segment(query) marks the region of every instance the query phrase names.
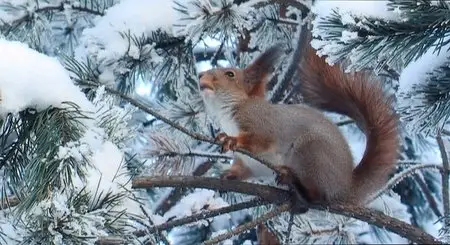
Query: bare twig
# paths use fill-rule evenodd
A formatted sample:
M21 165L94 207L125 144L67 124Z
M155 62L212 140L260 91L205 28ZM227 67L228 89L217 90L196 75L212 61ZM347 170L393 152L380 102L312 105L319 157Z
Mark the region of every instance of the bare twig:
M292 228L294 221L294 214L291 213L290 216L288 227L287 233L285 241L285 244L289 244L290 242L290 238L292 230Z
M266 221L272 218L277 216L282 213L290 210L291 206L291 204L290 203L286 203L279 206L273 210L255 219L250 222L248 222L237 227L231 231L224 234L219 235L203 243L205 245L210 245L215 244L230 238L243 232L249 230Z
M217 66L219 57L221 56L219 55L223 53L222 52L225 42L225 41L226 40L222 41L218 49L214 55L211 61L211 65L214 67Z
M429 234L420 229L416 227L394 218L386 215L379 211L375 210L368 209L364 207L352 206L347 206L336 204L326 207L318 205L310 205L309 207L317 210L321 210L354 218L368 223L369 224L374 225L382 229L385 229L389 231L399 235L415 243L422 244L443 244L441 242Z
M170 245L170 243L167 238L163 233L162 235L162 231L156 231L158 238L166 245ZM154 223L150 216L143 207L144 206L140 206L141 210L143 213L147 218L150 225L154 226Z
M429 204L430 208L437 217L442 217L442 213L439 208L438 205L438 204L435 198L432 194L430 190L430 188L428 188L423 178L423 175L419 174L415 174L414 177L414 178L418 185L421 190L421 191Z
M443 211L445 218L445 224L446 226L450 225L449 214L450 216L450 206L449 201L450 203L449 194L449 181L450 171L449 160L448 155L446 151L445 145L440 133L439 133L437 137L437 142L439 147L442 160L443 169L442 174L442 189L443 207Z
M302 25L298 25L297 32L298 37L297 42L294 46L296 46L292 53L289 65L283 73L284 77L283 76L280 82L275 80L280 76L274 76L271 80L268 85L270 90L270 88L273 83L273 89L274 91L271 96L271 101L274 103L280 102L282 100L282 96L289 84L292 80L298 68L298 65L301 59L308 42L309 38L311 34L307 27L306 23Z
M235 212L241 210L263 205L269 203L258 198L256 198L249 201L244 202L217 209L195 214L190 216L170 221L166 222L162 224L151 227L145 230L139 230L134 232L134 235L139 236L137 237L143 236L148 233L152 233L164 230L168 230L174 227L179 226L197 221L214 217L224 214Z
M370 198L368 198L369 202L377 198L386 192L391 189L407 177L411 176L417 173L415 172L422 169L435 169L441 171L442 171L442 167L440 165L434 164L421 164L419 165L415 165L406 169L399 173L398 173L392 177L384 187L384 188L380 190Z
M281 201L290 199L291 195L289 191L278 188L265 185L255 184L232 180L222 180L217 178L203 177L181 176L159 177L142 177L133 179L132 188L174 187L183 185L187 187L208 189L235 192L258 196L265 200L278 203ZM418 228L392 217L388 216L381 212L363 207L353 206L346 206L338 204L334 204L329 206L325 206L316 204L309 204L308 208L325 211L358 219L367 223L392 232L397 234L413 242L428 244L442 244L437 239Z
M188 189L186 188L175 188L165 199L165 200L161 202L155 210L154 212L163 214L165 213L171 208L181 199ZM204 162L197 167L193 172L193 176L200 176L207 172L211 167L212 163L208 161Z

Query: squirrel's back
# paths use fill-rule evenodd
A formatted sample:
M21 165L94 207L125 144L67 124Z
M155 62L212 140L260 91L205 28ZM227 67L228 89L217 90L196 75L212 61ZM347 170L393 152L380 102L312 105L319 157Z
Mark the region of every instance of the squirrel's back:
M338 127L316 108L301 104L272 104L260 98L252 98L241 104L235 115L241 129L248 132L257 133L261 128L265 137L271 139L273 147L270 154L263 157L275 164L287 166L298 181L296 185L305 186L307 198L312 201L325 201L342 200L351 187L353 164L353 159L350 148ZM269 156L283 156L277 160L271 157ZM253 171L257 167L261 164L251 167Z

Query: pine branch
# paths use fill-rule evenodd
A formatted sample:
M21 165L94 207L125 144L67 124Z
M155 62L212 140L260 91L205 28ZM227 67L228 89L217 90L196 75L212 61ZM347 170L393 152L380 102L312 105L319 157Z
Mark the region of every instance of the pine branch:
M442 214L440 210L437 202L435 198L432 194L430 190L422 177L424 176L417 174L415 176L414 174L414 179L417 183L424 196L427 201L430 208L437 217L442 217Z
M65 5L64 3L60 3L62 4L50 6L48 5L44 7L35 9L34 12L36 13L40 13L54 11L59 11L61 12L67 9L70 9L90 14L99 16L103 16L104 14L104 10L102 11L93 8L91 9L86 6L80 6L79 4Z
M101 236L103 237L99 237L97 241L94 243L97 245L123 245L128 244L128 240L122 238L111 236L112 237L107 237ZM6 199L8 200L2 200L2 202L7 202L7 205L1 206L0 205L0 210L7 208L11 208L18 205L20 202L20 201L17 197L13 196L10 197ZM85 204L84 202L83 205Z
M16 125L18 139L14 142L13 146L4 151L1 156L2 162L6 166L4 174L9 177L8 183L15 188L15 194L21 201L16 210L20 213L30 209L36 203L48 197L50 190L64 186L71 186L73 182L71 173L76 172L81 178L85 177L88 162L86 158L78 160L71 156L63 159L58 156L58 150L60 146L65 146L71 142L78 142L85 132L86 128L82 121L88 118L85 112L81 111L79 107L71 102L65 102L61 108L56 108L51 106L44 110L38 112L33 109L25 110L19 113L20 125Z
M154 172L160 175L165 175L170 172L173 174L181 174L185 171L191 171L195 166L196 158L185 156L176 156L179 154L172 154L175 152L185 155L181 152L185 152L189 153L190 149L187 140L183 140L179 137L171 137L171 131L168 130L164 133L160 132L155 132L149 133L147 139L148 139L147 144L148 145L143 151L142 156L146 158L151 158L155 160L151 165ZM170 156L165 156L167 152Z
M266 7L264 6L275 4L283 5L287 7L289 6L292 7L296 8L300 10L302 14L302 19L304 19L309 12L311 10L306 5L297 0L269 0L267 1L255 4L254 7L259 8Z
M445 226L450 226L450 219L449 221L450 213L450 206L449 191L450 169L449 159L445 146L445 144L440 134L437 137L437 141L439 148L442 160L443 169L442 174L442 193L443 205L443 209L445 220Z
M18 117L10 113L2 120L2 131L0 135L0 149L2 149L0 156L0 169L2 169L9 164L8 159L12 159L11 162L23 163L26 162L22 153L22 147L26 148L28 144L29 140L28 140L30 132L27 127L22 125L27 125L27 120L23 121L20 116L26 116L28 111L23 112L18 114L21 115Z
M18 216L21 227L24 231L22 239L23 244L30 244L38 240L40 244L48 244L59 237L63 242L73 244L79 244L85 242L97 242L103 244L128 244L130 239L133 239L125 227L127 224L126 210L116 210L128 193L125 191L118 192L110 189L106 191L97 186L97 190L94 194L84 187L80 190L66 190L62 191L54 190L48 199L44 200L36 205L23 216ZM22 219L28 219L33 221L28 222ZM108 236L104 237L105 231Z
M214 238L207 241L202 244L206 245L210 245L219 243L234 236L256 227L258 224L262 224L268 220L277 216L284 212L288 211L292 208L290 203L285 203L271 211L249 222L243 224L237 227L231 231L224 234L219 235Z
M292 230L292 229L294 222L294 214L291 213L290 216L288 224L287 234L286 236L285 243L288 244L290 243L290 238Z
M441 172L443 171L442 167L440 165L436 164L419 164L408 168L399 173L395 174L388 182L384 187L384 188L380 190L376 193L372 195L373 196L367 200L371 201L379 197L394 187L398 184L403 180L408 177L416 174L416 172L422 169L436 169Z
M44 14L56 11L61 12L65 11L67 9L75 10L76 11L86 13L97 16L103 16L105 10L107 6L106 6L101 10L99 6L90 8L87 5L83 6L79 4L75 4L67 5L67 3L61 2L60 4L54 5L45 5L42 7L38 7L31 11L29 10L23 15L17 18L9 23L2 23L8 27L6 33L7 33L20 26L24 23L33 20L35 14ZM5 26L0 25L0 28L5 28ZM6 5L5 3L2 5ZM14 7L11 8L14 9Z
M187 188L175 188L175 189L171 191L169 195L155 208L154 212L163 214L167 212L171 208L183 197L187 190ZM212 164L211 162L207 161L197 167L193 173L193 176L201 176L205 173L211 168Z
M132 183L132 188L176 187L183 186L194 188L201 188L221 191L236 192L256 196L273 203L279 203L285 200L289 200L292 196L291 192L279 188L263 185L249 183L238 181L223 180L215 178L205 177L179 176L172 176L164 177L157 176L153 177L139 177L134 179ZM328 206L324 206L316 204L310 204L306 206L312 209L329 212L361 220L367 223L392 232L401 236L413 242L428 244L442 244L441 242L418 228L397 219L386 215L379 211L368 209L364 207L348 206L337 204L333 204Z
M403 119L406 123L407 128L412 132L418 132L427 135L431 134L436 135L441 131L450 117L450 57L443 64L427 74L426 79L417 84L413 84L409 90L399 95L399 103L398 110Z
M280 23L285 23L287 18L286 13L289 5L286 3L280 3L278 8L276 8L265 16L265 22L261 23L261 27L257 29L258 33L255 33L254 37L260 43L270 43L277 42L279 46L279 40L259 40L260 37L268 32L280 33L283 37L283 39L292 40L286 45L292 50L286 65L284 66L280 64L283 69L274 74L267 84L267 90L271 91L269 95L270 100L275 103L282 101L284 93L291 86L293 77L296 73L299 62L301 58L301 53L308 41L309 31L307 27L307 23L302 16L296 16L296 20L288 19L290 26L280 28L276 25ZM302 15L307 15L310 11L306 8L307 13L302 11ZM274 35L275 39L276 39L278 35ZM259 49L263 49L265 47L259 47ZM272 31L269 29L275 29Z
M194 73L194 61L191 48L193 47L184 37L174 37L169 33L158 29L148 34L144 34L137 36L128 32L123 32L119 33L123 39L128 43L128 49L119 57L110 57L100 60L95 60L95 56L90 56L84 61L78 61L75 57L63 55L64 61L64 65L68 71L72 73L71 77L83 88L90 85L97 84L96 87L100 86L100 76L104 70L108 70L114 74L114 83L117 89L123 93L128 94L134 92L135 86L139 78L153 82L159 93L164 93L165 96L175 101L179 95L178 87L183 86L187 89L185 93L191 92L196 88L193 84L190 76ZM179 110L182 114L192 116L197 112L191 110L187 111ZM174 103L169 105L175 107L179 105ZM168 102L160 106L166 106Z
M298 69L298 65L302 57L303 51L306 47L308 45L308 41L310 36L310 32L307 27L307 23L297 26L297 31L298 35L297 40L294 44L294 49L291 55L291 60L290 58L289 64L283 74L284 75L281 80L274 86L274 90L270 98L273 103L277 103L281 101L283 93L285 92L288 86L291 82ZM271 79L275 79L279 76L275 76ZM273 83L273 81L270 82Z
M188 64L192 62L191 53L189 49L190 45L185 45L184 38L177 37L173 37L172 34L159 29L148 34L143 34L140 36L136 36L130 33L121 33L121 36L129 43L128 47L136 47L138 50L131 53L129 49L122 57L113 62L119 65L121 70L115 73L115 80L117 81L119 90L128 93L134 90L136 81L139 76L150 78L154 81L177 81L177 76L180 76L179 70L181 70L182 64ZM164 60L155 59L155 54L160 56ZM149 74L151 71L151 77Z
M398 11L404 19L405 21L409 21L419 19L427 19L427 23L435 23L436 25L440 23L440 21L435 21L436 19L441 20L446 20L450 11L450 6L447 0L389 0L387 4L388 10L393 11Z
M162 234L163 233L159 231L155 232L157 233L158 238L162 240L162 242L166 245L170 245L170 243L166 237L166 236ZM154 223L150 216L145 209L141 206L140 205L141 210L147 218L150 225L154 226Z
M449 42L444 40L450 30L447 19L450 12L448 8L433 5L430 1L421 1L421 8L411 9L415 17L400 22L392 21L387 21L381 18L363 17L345 13L341 13L335 10L330 16L315 20L314 29L314 33L318 34L318 38L314 41L319 53L329 56L326 58L332 63L337 63L345 59L351 54L351 64L348 68L352 70L359 70L368 67L377 67L377 70L386 67L393 67L397 64L407 65L421 56L433 47L435 52L439 52L442 47ZM412 3L417 4L417 1L409 1ZM406 1L391 1L394 2L408 2Z
M220 51L220 47L219 45L219 49L212 47L198 48L194 48L193 52L195 57L195 61L198 62L205 61L209 61L213 67L216 66L218 61L221 60L225 60L226 58L223 52L223 50ZM221 45L226 43L222 42L221 40Z
M198 151L191 150L192 147L200 147L199 145L189 146L190 138L182 140L178 137L169 137L169 134L173 131L168 129L166 133L162 133L160 128L159 132L153 132L148 134L148 147L146 147L142 156L146 158L152 158L156 160L152 163L152 167L162 174L167 171L175 172L183 171L187 169L192 169L195 165L195 159L204 158L211 160L231 160L233 156L208 151L211 149ZM160 126L166 126L165 124Z
M225 40L223 40L220 45L219 47L212 58L211 62L210 62L213 67L217 66L218 60L220 58L223 51L224 46L225 42Z
M417 171L428 169L436 170L442 173L443 169L440 165L436 164L424 164L420 162L412 161L403 161L401 160L396 163L399 165L407 165L407 168L402 170L402 172L396 174L390 179L386 185L369 199L370 201L375 199L379 197L387 192L392 189L405 179L409 177L413 177L414 181L417 183L433 213L438 217L443 216L439 209L437 202L427 186L424 180L422 179L423 175Z
M176 6L174 9L184 16L180 19L188 22L184 23L180 22L177 26L180 27L180 35L185 36L194 43L196 43L204 36L209 36L216 37L220 40L224 40L232 36L237 32L241 31L246 19L243 12L238 11L243 8L238 8L230 1L214 1L216 2L197 0L186 2L178 1L174 1Z
M298 26L298 23L290 20L286 19L279 18L279 19L268 18L265 20L275 22L276 24L280 24L289 25L294 27Z
M286 200L287 197L284 192L276 193L281 189L274 187L243 182L235 180L227 180L211 177L189 176L153 176L149 177L135 177L132 181L132 189L162 187L180 187L199 188L210 189L218 191L244 193L248 195L258 196L264 200Z
M160 231L172 229L174 227L183 225L191 223L196 221L215 217L220 215L227 214L234 212L259 206L267 204L268 203L256 198L249 201L244 202L217 209L194 214L190 216L169 221L155 226L149 227L145 230L139 230L132 233L138 237L144 236L148 233L152 233Z

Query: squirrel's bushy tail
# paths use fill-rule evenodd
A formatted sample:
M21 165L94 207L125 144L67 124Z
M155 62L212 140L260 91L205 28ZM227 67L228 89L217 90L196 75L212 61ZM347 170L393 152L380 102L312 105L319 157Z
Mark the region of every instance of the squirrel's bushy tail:
M350 197L358 198L357 202L383 187L388 179L388 175L394 168L398 155L398 146L397 117L391 106L390 99L385 96L379 82L370 80L368 74L360 73L345 73L339 65L330 66L323 57L319 57L308 42L304 50L304 57L299 67L299 75L301 91L305 103L322 110L342 114L352 118L366 135L366 148L362 160L353 172L353 187L349 192Z

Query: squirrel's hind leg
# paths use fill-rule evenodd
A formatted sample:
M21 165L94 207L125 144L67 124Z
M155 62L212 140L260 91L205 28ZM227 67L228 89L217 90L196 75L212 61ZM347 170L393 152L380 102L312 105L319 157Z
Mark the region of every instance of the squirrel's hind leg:
M293 207L291 211L295 214L299 214L306 213L308 209L305 204L314 202L314 193L307 189L304 184L300 180L300 179L296 177L292 169L285 165L279 165L274 167L278 172L276 179L276 183L279 185L288 185L292 193L291 199Z

